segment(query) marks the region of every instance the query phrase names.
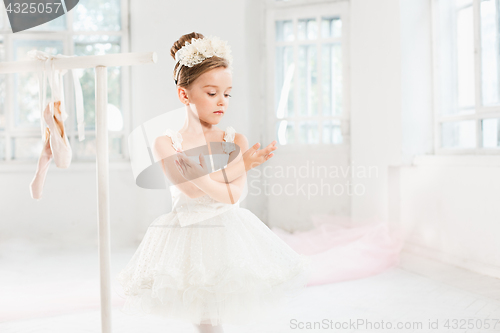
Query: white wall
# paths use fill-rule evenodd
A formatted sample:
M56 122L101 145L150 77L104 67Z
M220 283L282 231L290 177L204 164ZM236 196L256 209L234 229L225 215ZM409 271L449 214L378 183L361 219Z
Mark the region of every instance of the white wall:
M442 261L488 275L500 278L500 243L497 238L500 233L500 206L497 201L500 196L500 158L495 165L482 165L474 163L468 165L460 163L461 158L452 158L451 162L447 160L443 165L429 158L420 164L401 168L398 183L400 210L399 221L409 233L406 249L417 254Z
M375 1L353 0L351 4L351 129L351 161L356 167L376 167L378 173L366 178L353 178L353 184L365 187L365 195L352 196L352 216L355 221L367 219L384 220L388 219L388 202L387 169L389 164L399 164L401 160L401 109L402 101L401 74L402 76L399 7L399 0L379 0Z

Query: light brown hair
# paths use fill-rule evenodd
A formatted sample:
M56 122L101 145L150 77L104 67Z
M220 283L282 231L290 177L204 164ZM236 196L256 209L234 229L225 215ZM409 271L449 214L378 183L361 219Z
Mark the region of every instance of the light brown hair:
M177 84L179 86L187 89L196 79L204 73L210 70L220 67L228 68L229 64L227 60L223 58L217 56L213 56L206 59L201 62L202 63L197 64L192 67L182 66L179 73ZM186 34L182 36L175 42L171 48L171 56L175 59L175 53L179 50L184 46L186 41L190 43L193 38L198 39L205 37L201 33L191 32L193 33ZM181 66L180 62L174 67L173 74L173 79L176 80L176 72L178 67Z

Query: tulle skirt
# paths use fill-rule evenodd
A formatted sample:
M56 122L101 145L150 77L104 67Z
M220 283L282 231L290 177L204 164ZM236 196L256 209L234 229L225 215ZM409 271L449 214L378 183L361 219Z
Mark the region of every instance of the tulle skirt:
M247 209L237 207L204 221L185 227L180 227L176 214L172 212L157 217L151 224L138 248L127 265L118 275L118 281L123 287L126 298L121 312L133 315L150 314L187 321L196 324L208 321L213 325L230 324L243 324L257 321L270 315L287 300L298 295L307 284L309 276L310 259L305 255L298 254L263 223L260 219Z

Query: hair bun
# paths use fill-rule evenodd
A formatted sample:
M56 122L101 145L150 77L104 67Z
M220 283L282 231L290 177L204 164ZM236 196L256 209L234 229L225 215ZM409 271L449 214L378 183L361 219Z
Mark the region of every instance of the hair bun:
M195 39L204 38L204 35L200 33L192 32L193 33L186 34L182 36L175 42L171 48L170 52L173 59L175 60L175 55L177 51L178 51L185 45L186 41L192 42L191 41L194 37Z

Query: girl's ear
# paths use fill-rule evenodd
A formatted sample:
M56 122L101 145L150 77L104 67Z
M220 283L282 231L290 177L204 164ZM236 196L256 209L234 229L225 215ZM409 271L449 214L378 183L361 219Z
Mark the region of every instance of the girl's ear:
M183 104L187 104L189 103L186 89L181 87L178 87L178 95L179 99Z

